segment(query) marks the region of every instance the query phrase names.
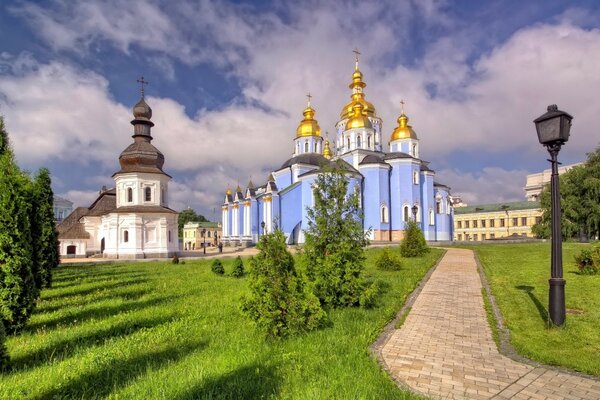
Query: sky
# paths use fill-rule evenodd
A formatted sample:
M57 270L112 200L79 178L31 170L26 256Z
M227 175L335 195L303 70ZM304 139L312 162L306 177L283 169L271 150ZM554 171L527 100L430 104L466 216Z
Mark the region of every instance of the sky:
M177 211L189 207L211 219L217 219L225 188L252 181L259 185L293 153L293 141L309 91L321 129L333 138L340 111L349 100L355 48L360 50L360 68L364 75L366 99L373 103L383 121L384 137L392 134L404 99L405 111L420 140L420 154L436 172L436 179L469 204L524 200L525 175L549 168L547 151L538 143L533 122L551 103L574 116L570 139L558 157L565 164L583 161L600 143L599 123L593 123L600 115L600 1L480 1L456 0L300 1L251 1L87 0L9 1L0 2L0 106L19 165L30 172L44 166L51 170L54 193L84 207L92 203L102 186L113 187L112 174L119 169L118 155L132 140L132 107L140 98L139 76L149 81L145 98L153 110L153 144L165 154L165 171L173 177L169 189L169 206Z

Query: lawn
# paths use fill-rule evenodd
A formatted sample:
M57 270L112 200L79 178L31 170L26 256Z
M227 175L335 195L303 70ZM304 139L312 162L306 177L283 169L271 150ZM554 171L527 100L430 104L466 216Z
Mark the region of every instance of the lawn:
M0 377L0 398L80 398L167 399L215 398L234 399L274 398L297 399L406 399L414 396L399 389L368 353L368 347L400 308L406 297L441 255L441 250L434 250L422 259L405 260L403 269L398 272L377 271L372 265L374 257L381 249L368 250L366 276L384 281L387 288L376 308L367 310L358 308L332 311L330 326L307 335L281 341L266 342L239 310L239 297L247 292L247 280L212 274L209 261L188 261L184 266L164 262L148 262L101 265L62 266L55 271L53 288L44 290L36 311L24 332L8 338L7 344L14 368ZM226 272L232 271L231 260L224 260Z
M563 259L564 277L567 281L566 292L567 322L562 328L549 328L547 312L548 304L548 280L550 273L550 243L510 244L495 244L472 246L479 256L502 314L511 333L511 342L519 353L534 360L551 365L558 365L600 376L600 275L592 276L580 275L572 257L587 245L575 243L566 243L563 247Z

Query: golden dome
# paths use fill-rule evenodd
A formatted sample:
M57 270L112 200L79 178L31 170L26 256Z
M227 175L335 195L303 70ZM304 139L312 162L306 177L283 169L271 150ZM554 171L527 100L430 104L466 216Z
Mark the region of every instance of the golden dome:
M232 193L231 189L229 188L227 188L226 193L225 191L226 195L231 195Z
M353 92L351 96L351 101L344 106L340 113L341 120L342 119L350 118L353 114L353 108L356 103L361 103L364 109L364 112L369 116L374 117L376 112L375 108L373 104L365 100L363 91L361 90L367 85L363 80L363 76L362 72L358 69L358 59L355 70L352 76L352 81L349 86L349 87Z
M391 136L391 141L402 139L417 139L417 135L412 128L412 126L408 124L408 118L403 111L397 120L398 126L393 132Z
M331 151L329 143L329 140L325 140L324 145L323 151L322 155L327 159L331 159L332 154Z
M353 105L353 112L352 116L348 121L346 125L346 130L356 128L372 128L372 124L364 110L362 103L358 102Z
M321 131L317 121L314 119L315 111L310 105L310 99L307 106L307 107L303 112L304 118L299 125L296 133L297 137L321 136Z

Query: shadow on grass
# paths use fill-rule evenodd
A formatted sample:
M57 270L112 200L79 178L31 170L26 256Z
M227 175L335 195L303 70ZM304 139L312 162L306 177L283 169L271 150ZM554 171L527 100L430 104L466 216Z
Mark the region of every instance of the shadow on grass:
M547 326L549 321L547 309L545 307L538 299L533 292L536 287L525 285L519 285L514 288L524 291L529 297L534 304L541 318Z
M81 349L104 344L107 341L113 338L128 336L144 328L148 329L160 325L167 323L172 320L172 317L159 317L161 318L146 319L129 321L124 321L102 329L95 330L75 337L54 342L45 347L33 352L28 353L21 357L12 359L11 364L13 372L21 372L25 370L31 369L43 364L61 361L76 353Z
M104 276L89 277L84 275L82 276L74 277L58 284L54 284L47 290L60 290L65 289L71 287L80 286L90 284L100 284L112 282L121 280L125 279L130 280L139 279L148 277L148 273L139 272L135 272L131 272L125 273L124 272L113 275L108 274Z
M72 313L48 320L29 324L25 327L25 331L32 332L39 328L43 327L47 329L52 329L59 325L63 325L71 323L82 323L90 319L96 319L105 318L120 313L139 310L159 305L163 303L169 302L182 296L166 296L162 297L156 297L139 301L126 302L121 304L87 309L78 312Z
M43 300L49 301L53 301L59 299L64 299L69 297L80 296L84 296L100 291L110 289L116 289L116 288L140 284L148 281L145 279L132 279L130 280L125 280L117 281L113 283L104 284L100 285L96 285L79 290L71 291L43 296ZM81 286L85 286L85 283L82 283Z
M137 378L146 374L151 370L160 368L185 357L191 353L207 346L207 342L195 341L196 342L181 344L174 344L164 349L151 351L123 359L112 359L99 365L99 370L90 371L63 383L59 387L43 392L34 398L38 399L61 398L103 398L122 387L126 386Z
M205 399L230 399L234 400L241 399L248 400L270 398L276 396L279 392L281 384L281 378L278 376L276 367L269 365L252 364L237 369L229 373L216 378L210 379L192 388L175 399L180 400Z
M113 278L133 274L142 274L146 275L146 271L135 268L120 266L97 266L83 267L71 267L67 270L61 268L53 270L53 284L57 284L59 286L63 283L67 283L74 279L94 279Z
M121 299L125 301L137 300L145 295L152 293L152 290L148 288L144 289L135 288L129 289L126 288L121 291L109 291L93 297L94 302L104 301L110 299ZM41 315L51 313L62 309L66 309L79 306L86 305L90 303L89 299L83 298L74 301L63 301L59 304L50 306L44 304L47 303L44 298L34 311L34 314Z

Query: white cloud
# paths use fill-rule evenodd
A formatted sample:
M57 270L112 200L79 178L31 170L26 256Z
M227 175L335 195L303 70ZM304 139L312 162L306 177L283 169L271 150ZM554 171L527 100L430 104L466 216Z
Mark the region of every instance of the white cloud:
M88 207L96 200L99 195L99 190L69 190L61 193L55 193L55 195L69 200L73 202L73 208L82 207Z

